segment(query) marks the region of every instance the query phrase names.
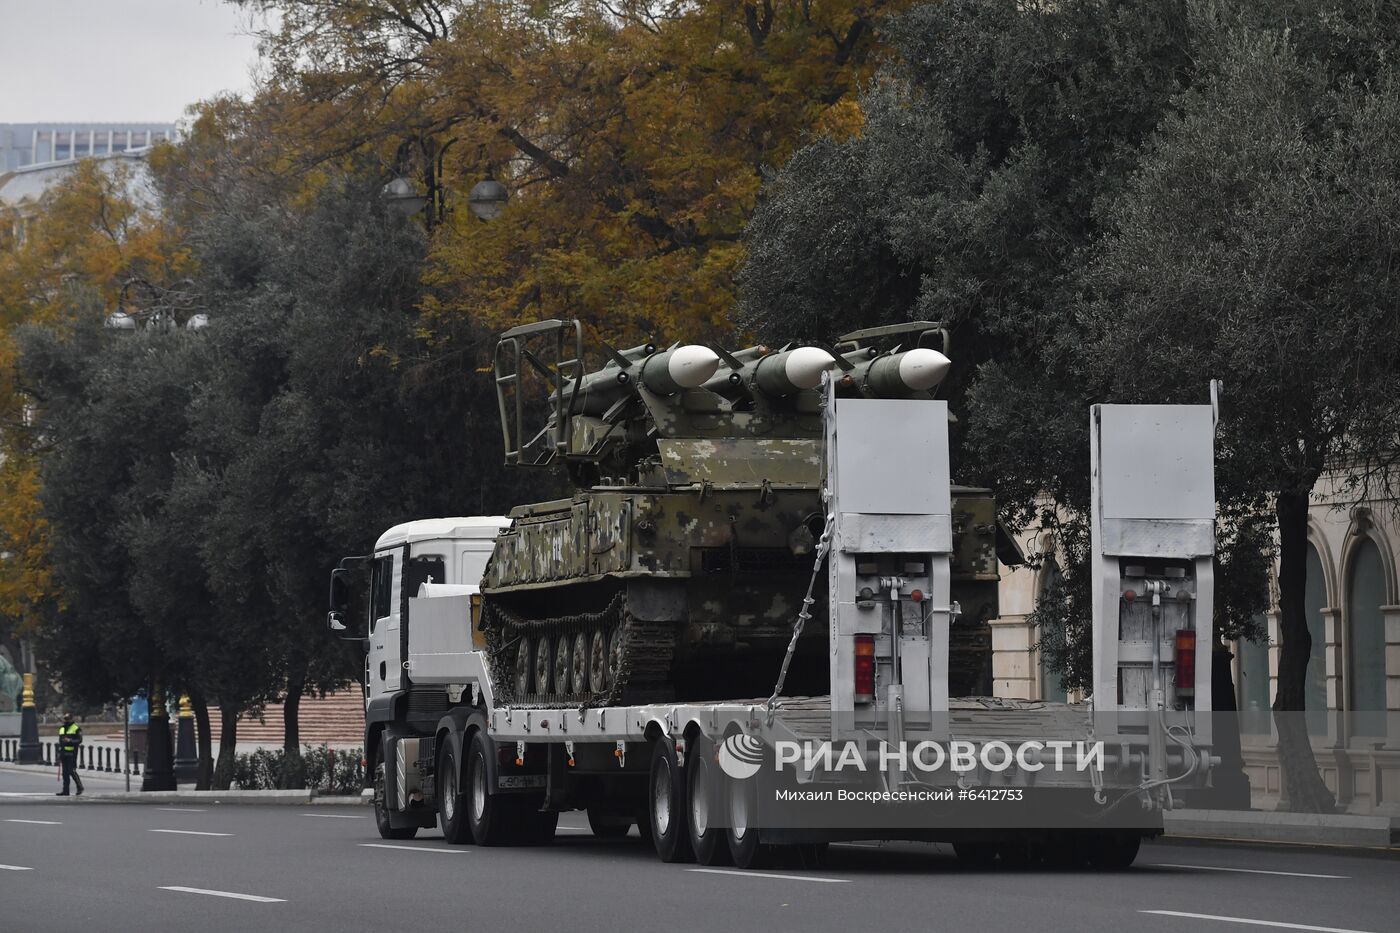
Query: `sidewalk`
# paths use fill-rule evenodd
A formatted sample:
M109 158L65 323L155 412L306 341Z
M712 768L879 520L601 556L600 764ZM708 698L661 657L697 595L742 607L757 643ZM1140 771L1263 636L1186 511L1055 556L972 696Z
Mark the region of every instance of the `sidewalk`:
M1400 818L1382 815L1366 816L1346 814L1313 814L1278 811L1250 811L1179 809L1164 814L1166 837L1170 839L1196 839L1289 845L1354 847L1400 851Z

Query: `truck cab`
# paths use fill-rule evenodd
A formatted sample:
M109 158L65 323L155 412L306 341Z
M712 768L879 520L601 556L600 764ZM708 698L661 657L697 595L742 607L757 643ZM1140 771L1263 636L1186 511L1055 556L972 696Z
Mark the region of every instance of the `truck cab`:
M471 596L477 592L498 531L510 525L510 520L499 515L422 519L394 525L379 536L370 555L346 557L332 573L329 626L340 637L363 639L366 646L364 689L366 708L366 753L372 760L382 724L404 718L398 706L412 706L414 689L409 642L413 627L412 608L418 597Z

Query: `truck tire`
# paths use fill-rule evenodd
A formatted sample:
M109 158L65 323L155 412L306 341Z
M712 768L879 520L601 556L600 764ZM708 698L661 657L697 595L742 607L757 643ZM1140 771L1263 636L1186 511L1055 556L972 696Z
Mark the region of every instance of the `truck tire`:
M474 840L467 816L469 802L461 791L461 771L450 742L445 742L440 752L437 764L437 796L439 824L445 840L452 844L471 844Z
M602 807L595 806L588 808L587 812L590 828L595 837L607 839L622 838L628 835L633 822L629 818L612 810Z
M471 837L477 844L485 846L529 845L542 844L552 840L557 826L557 811L542 812L538 811L539 797L516 794L493 794L489 792L491 772L488 763L494 752L494 745L482 732L474 732L466 756L465 781L465 812Z
M1091 867L1101 870L1110 871L1122 870L1131 866L1137 857L1142 839L1138 834L1130 831L1102 833L1087 841L1087 859Z
M686 829L687 816L685 776L679 764L671 738L663 735L653 741L648 796L648 818L650 822L653 847L660 859L669 863L690 861L692 857L689 838Z
M722 821L716 818L724 812L724 777L716 764L714 743L701 734L690 743L685 772L687 788L685 813L689 844L697 862L709 866L728 863L729 852L724 830L716 824Z
M386 803L386 787L383 762L379 762L374 770L373 807L376 826L381 838L388 840L406 840L415 838L418 826L396 827L392 826Z
M730 856L735 866L744 869L765 868L772 862L774 855L773 846L761 842L759 829L755 821L758 809L757 782L751 779L731 782L728 787L728 826L725 831Z

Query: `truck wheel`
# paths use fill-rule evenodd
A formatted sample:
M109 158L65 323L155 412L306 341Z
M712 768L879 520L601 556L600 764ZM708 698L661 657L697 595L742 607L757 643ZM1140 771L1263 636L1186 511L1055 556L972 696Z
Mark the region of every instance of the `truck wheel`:
M627 836L633 821L605 807L589 807L587 813L590 827L594 836L600 838L621 838Z
M1126 869L1132 865L1136 858L1140 849L1141 837L1135 833L1126 831L1122 832L1100 834L1088 841L1087 850L1088 861L1091 867L1102 870L1114 871Z
M714 755L714 744L705 736L697 735L690 745L685 771L687 787L686 802L686 827L691 849L700 864L708 866L727 863L729 854L724 830L716 826L718 815L723 812L723 775L718 770Z
M373 806L376 826L381 838L388 840L405 840L415 838L418 826L396 827L392 826L387 808L386 787L383 762L376 765L374 781Z
M511 831L516 828L511 825L513 799L503 795L489 793L490 776L489 757L494 753L491 743L479 732L474 732L468 749L465 772L466 786L466 815L471 835L478 844L486 846L497 846L509 844Z
M546 843L554 837L557 823L558 812L540 812L537 808L539 798L514 794L491 794L489 760L494 753L494 745L480 732L474 732L468 749L465 772L466 790L462 796L469 833L477 844L485 846L529 845Z
M663 862L684 862L692 859L686 826L685 777L679 765L671 739L664 735L653 741L648 801L648 813L654 850Z
M757 793L757 782L751 779L729 783L728 791L729 827L725 830L730 855L735 866L744 869L763 868L772 862L773 846L761 843L759 829L755 822L758 808Z
M469 844L474 841L467 817L469 803L461 791L461 772L450 744L446 743L441 750L437 765L437 795L439 823L445 840L452 844Z

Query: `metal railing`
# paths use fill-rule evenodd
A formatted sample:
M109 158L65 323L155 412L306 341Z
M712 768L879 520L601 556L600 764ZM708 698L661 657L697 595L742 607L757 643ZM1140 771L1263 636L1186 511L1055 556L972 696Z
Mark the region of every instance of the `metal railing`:
M84 745L78 749L78 769L87 771L138 775L142 773L140 754L133 751L126 764L130 770L123 771L123 749L107 746ZM0 739L0 762L18 763L20 742L18 738ZM40 742L41 761L30 764L54 767L58 765L58 750L56 742Z

